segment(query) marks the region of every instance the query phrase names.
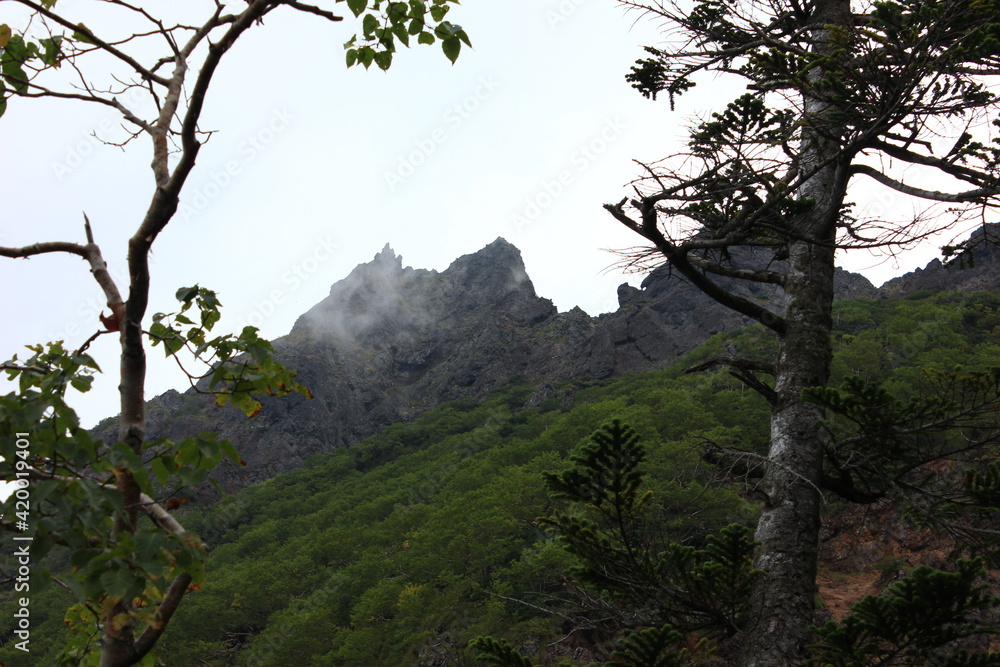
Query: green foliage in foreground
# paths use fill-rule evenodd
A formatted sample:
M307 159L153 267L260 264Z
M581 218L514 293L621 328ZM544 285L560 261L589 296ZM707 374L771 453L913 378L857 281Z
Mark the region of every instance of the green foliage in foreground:
M651 491L642 492L644 451L635 432L616 419L592 434L590 442L569 458L575 465L559 474L544 475L551 497L571 500L571 513L556 512L543 521L582 562L569 572L601 587L601 596L577 588L574 603L580 610L571 627L597 629L594 618L602 618L608 634L618 634L632 626L652 626L618 638L609 662L589 666L669 667L698 664L709 655L708 636L730 636L747 628L747 616L731 612L749 607L752 547L748 528L735 523L708 537L705 551L648 538ZM979 640L1000 633L984 614L1000 604L984 583L983 559L959 560L953 573L921 566L878 596L871 595L856 603L842 623L831 621L821 628L813 628L820 642L812 647L817 661L827 667L934 664L951 666L1000 665L1000 653L984 650L982 640L974 653L958 643L971 638ZM502 639L479 637L469 644L482 652L476 658L486 664L531 667L533 663ZM569 619L573 605L563 596L560 616Z
M868 596L854 605L851 614L840 625L832 621L816 630L820 641L815 648L823 664L838 667L857 665L897 665L930 664L957 667L961 665L1000 666L1000 653L988 652L973 654L955 649L956 642L967 637L995 634L999 631L976 615L1000 604L1000 599L991 593L980 582L985 574L981 560L959 560L956 572L945 572L924 566L918 568L879 596Z
M616 418L595 431L577 453L569 456L573 466L559 473L543 475L551 498L570 501L567 510L558 509L541 521L571 553L579 557L581 563L567 571L574 577L566 594L556 601L556 613L577 628L586 627L596 636L615 640L610 655L598 645L594 651L598 656L612 658L605 664L662 667L689 664L701 657L709 640L693 638L694 652L679 644L693 631L727 637L738 630L750 593L752 544L749 527L735 523L707 536L705 549L678 543L662 531L652 490L643 490L645 453L636 431ZM476 658L494 664L519 666L532 664L503 641L481 636L469 645L483 652ZM585 583L593 583L597 590L587 590Z
M713 482L716 472L699 460L698 448L706 442L759 451L767 442L766 402L723 372L685 376L679 370L722 354L727 341L745 356L767 358L773 344L757 327L738 333L714 337L672 370L628 376L606 383L567 388L539 402L535 389L519 381L479 402L465 400L439 406L410 425L394 425L355 449L316 457L301 468L184 515L181 522L213 547L203 589L190 592L157 652L163 665L416 665L420 662L471 665L478 652L467 643L480 634L501 638L536 662L569 660L567 654L543 648L566 634L561 619L525 605L565 597L584 561L545 531L536 517L570 511L549 501L542 476L565 470L568 456L601 424L618 417L643 438L645 485L656 508L655 529L680 546L704 553L714 548L704 537L734 522L752 520L752 510L732 491ZM855 375L875 381L905 401L924 376L914 364L946 372L959 363L973 369L995 365L1000 357L1000 295L948 294L896 301L850 302L839 305L834 383ZM56 586L32 598L32 664L47 665L65 640L63 618L69 595ZM0 661L18 665L7 629L0 628ZM989 495L995 486L988 468L976 478L980 495ZM15 608L9 588L0 596L0 617L9 617ZM70 562L50 558L52 571L68 570ZM0 571L10 572L10 554L0 553Z
M133 443L126 437L106 445L84 430L66 398L70 390L87 392L99 367L85 351L97 334L76 351L66 350L61 342L28 346L31 356L22 361L16 355L0 367L18 389L0 397L0 479L18 481L20 488L0 502L0 519L5 532L14 529L23 540L15 563L12 548L0 560L0 581L13 585L9 605L31 614L44 626L55 612L47 602L59 598L59 619L69 626L69 638L59 632L64 664L99 660L95 647L107 616L124 601L136 602L128 612L139 633L163 627L159 607L176 581L200 583L207 554L198 538L159 519L122 531L115 516L135 511L114 480L128 477L135 480L139 506L155 506L156 485L150 471L159 483L194 484L203 482L224 457L240 462L235 446L213 434L202 434L177 441L166 439ZM208 388L220 404L231 403L251 416L261 409L253 394L266 393L277 396L292 392L309 393L275 357L270 343L257 337L257 329L247 326L240 335L210 336L222 306L213 291L197 286L178 290L179 313L154 316L153 346L162 343L169 358L189 348L195 361L215 366ZM10 631L0 631L3 653L26 649L35 650L23 626L16 631L12 623ZM62 566L58 577L40 563L49 552L60 552L52 558ZM46 592L54 583L73 593L69 600ZM22 566L31 576L12 577Z
M616 618L616 627L669 624L677 629L714 636L730 636L740 628L746 610L752 579L751 563L753 547L750 527L734 523L706 536L695 536L696 545L680 541L666 529L661 517L664 507L651 489L644 489L645 471L640 467L646 456L636 431L616 418L591 434L590 441L569 457L574 466L559 473L542 475L551 498L570 501L566 510L557 507L549 517L541 518L541 524L558 537L561 544L581 562L567 572L582 583L594 584L607 600L600 610L602 616ZM579 600L592 598L592 592L578 592ZM590 611L584 601L579 608ZM614 609L627 610L616 615Z
M619 648L611 654L611 662L591 663L590 667L680 667L694 664L706 654L703 652L704 642L700 643L693 652L684 647L678 648L677 644L683 639L683 635L667 625L660 628L655 627L631 634L619 642ZM506 640L489 637L477 637L469 643L470 648L477 650L476 661L494 667L536 667L533 662L512 648ZM570 663L559 663L562 665L570 666Z
M356 449L317 458L301 470L274 479L219 504L205 519L209 526L221 521L229 526L215 549L207 587L189 600L161 654L171 656L167 664L254 664L404 665L465 652L468 639L480 634L501 634L517 643L557 634L557 621L514 601L529 591L556 592L573 558L552 542L535 521L546 501L541 473L559 468L566 451L593 430L591 425L622 411L641 424L648 440L662 443L648 465L659 480L671 480L697 465L696 442L660 416L676 412L668 404L681 402L693 430L722 429L710 413L698 409L690 394L713 392L711 378L689 378L685 387L646 393L641 404L614 389L566 413L554 406L524 409L524 389L516 385L478 405L467 401L441 406L412 425L426 445L393 456L385 442L402 439L401 429L394 429ZM746 512L735 493L710 486L707 470L684 484L661 482L655 486L669 509L664 519L688 534L701 534ZM755 397L746 396L747 409L758 410Z

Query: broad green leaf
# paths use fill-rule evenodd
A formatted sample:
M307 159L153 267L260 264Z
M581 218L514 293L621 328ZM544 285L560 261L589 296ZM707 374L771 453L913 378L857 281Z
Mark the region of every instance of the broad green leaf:
M404 46L409 46L409 34L407 31L406 26L400 23L393 26L392 31L395 36L402 42Z
M165 484L169 478L170 472L163 458L157 457L150 461L150 467L153 473L161 484Z
M359 55L359 60L367 70L372 63L375 54L374 49L368 46L360 48Z
M75 376L70 381L73 388L82 393L88 392L91 388L93 377L87 376Z
M91 42L90 38L85 34L79 30L73 32L71 36L73 40L81 43L90 44ZM81 22L78 27L86 28Z
M202 288L199 291L202 307L211 311L217 311L222 304L218 299L215 291Z
M442 5L435 5L430 8L430 13L433 20L437 22L441 22L448 11L449 7Z
M125 566L116 563L114 568L103 573L100 577L100 582L103 589L110 596L114 598L119 598L134 597L134 593L138 592L135 579Z
M175 297L178 301L188 303L198 295L199 287L196 285L192 287L183 287L177 290Z
M350 10L351 10L355 17L359 16L367 7L367 0L347 0L347 4Z
M409 14L407 4L404 2L394 2L390 4L386 13L392 23L397 24L404 22L408 15Z
M44 50L41 56L42 61L47 65L58 68L60 65L62 53L61 48L62 36L53 36L55 37L39 40Z
M384 70L388 70L391 65L392 59L392 51L382 51L377 53L376 52L374 59L377 66L384 71Z
M15 56L10 55L11 46L15 42L12 40L8 45L3 57L0 66L0 70L16 92L24 92L27 88L27 83L28 77Z
M449 37L442 40L442 48L445 55L452 63L455 63L459 55L461 48L461 42L459 38L455 37Z
M364 36L369 39L373 38L375 34L375 30L379 27L380 22L373 14L366 14L362 24Z

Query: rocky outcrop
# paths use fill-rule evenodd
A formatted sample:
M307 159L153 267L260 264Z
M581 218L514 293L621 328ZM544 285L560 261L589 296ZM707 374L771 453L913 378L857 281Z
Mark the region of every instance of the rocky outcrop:
M593 318L579 308L560 314L550 300L537 296L517 249L505 240L498 239L478 252L458 258L443 272L408 268L389 246L330 288L330 295L300 317L289 334L273 342L280 358L313 393L313 401L296 395L267 401L260 415L248 421L237 410L217 408L207 396L169 392L149 402L147 431L151 437L186 437L203 430L219 432L239 447L247 465L223 465L215 476L225 490L234 490L299 466L311 455L354 445L392 423L410 421L443 401L467 397L478 398L519 376L539 387L531 401L545 400L564 382L609 378L625 373L666 367L716 333L746 326L748 319L716 303L664 266L652 272L638 288L625 284L618 288L619 309ZM836 298L873 298L877 291L865 278L837 269ZM780 308L779 296L770 285L725 283L727 288L776 310ZM985 254L968 278L996 285L996 248L969 250ZM929 266L921 275L900 283L893 293L904 293L944 270ZM117 428L111 420L96 430L109 439Z
M733 330L750 324L752 320L719 304L664 265L650 273L638 288L623 283L618 289L619 310L596 318L593 333L581 357L587 365L576 368L576 372L602 378L629 372L647 370L668 365L716 333ZM780 294L774 286L719 279L719 285L751 301L768 305L777 312L781 308ZM873 298L877 289L864 277L838 268L835 275L835 295L836 299ZM783 270L784 262L755 261L749 250L733 249L731 254L734 261L746 266L768 267L778 271Z
M953 249L953 256L946 264L937 258L924 267L886 282L878 291L878 295L883 298L902 297L924 290L943 291L979 291L1000 289L1000 239L1000 224L987 224L977 229L968 240Z

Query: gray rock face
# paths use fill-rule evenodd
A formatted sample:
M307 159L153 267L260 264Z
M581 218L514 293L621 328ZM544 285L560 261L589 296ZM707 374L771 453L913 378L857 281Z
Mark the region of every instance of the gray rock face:
M978 228L967 241L960 245L952 260L946 264L935 258L923 268L886 282L877 292L880 297L903 297L924 290L979 291L1000 289L1000 224L989 224Z
M568 341L575 341L591 323L582 311L559 318L552 302L537 296L516 248L500 238L477 253L461 257L442 273L405 267L389 246L332 287L329 296L299 318L289 335L272 342L279 357L315 395L312 401L295 395L268 401L260 415L248 421L237 410L216 408L207 397L171 392L151 401L147 430L150 437L187 437L201 430L218 431L238 447L247 465L241 467L225 464L214 475L225 490L234 490L294 468L314 453L352 446L393 422L408 421L441 402L464 397L480 397L517 374L537 378L556 370ZM105 423L99 434L109 439L115 426Z
M549 300L536 295L518 250L501 238L479 251L459 258L443 272L407 268L389 246L332 287L329 296L300 317L288 335L273 342L281 359L315 395L313 401L297 396L266 400L262 414L249 421L237 410L217 408L208 397L169 392L149 402L149 437L186 437L203 430L219 432L239 447L247 465L224 464L214 476L230 492L296 467L313 454L354 445L392 423L410 421L441 402L466 397L479 398L518 375L540 387L532 401L544 400L560 382L613 377L628 372L666 367L716 333L748 325L748 319L720 305L663 266L650 274L638 289L624 284L618 290L620 308L594 318L578 308L560 314ZM865 278L837 269L836 298L873 298L877 291ZM771 286L725 284L747 298L779 308L778 296ZM116 427L111 420L97 429L98 436L113 437ZM998 258L983 258L979 270L989 272Z

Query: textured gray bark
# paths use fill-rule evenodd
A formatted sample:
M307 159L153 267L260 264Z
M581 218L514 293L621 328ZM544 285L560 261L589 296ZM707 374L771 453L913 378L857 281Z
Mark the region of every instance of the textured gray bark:
M760 486L766 499L754 539L760 543L753 566L762 573L753 590L751 624L748 629L743 663L748 666L800 665L806 663L806 649L813 614L821 498L818 485L823 456L818 424L823 410L800 399L803 388L826 385L830 358L830 313L832 301L833 249L802 242L794 247L790 259L793 265L786 288L789 302L786 314L788 327L781 339L776 369L776 395L771 418L771 443L765 475Z
M801 187L800 194L814 201L813 209L798 222L800 240L789 245L789 268L784 284L786 296L785 329L779 333L779 354L775 366L775 399L772 406L770 451L761 489L766 498L755 536L759 544L753 565L761 573L752 593L752 620L743 654L743 664L748 667L807 665L810 628L813 620L821 496L819 484L824 456L819 425L824 410L801 399L803 389L827 385L830 365L836 226L846 187L841 146L833 139L841 133L828 122L826 105L821 99L803 99L803 143L799 171L813 175ZM851 20L849 0L827 0L814 5L817 25L849 25ZM814 51L829 53L830 30L824 29L814 33ZM824 76L818 67L813 80Z

